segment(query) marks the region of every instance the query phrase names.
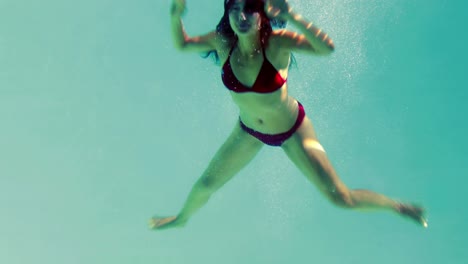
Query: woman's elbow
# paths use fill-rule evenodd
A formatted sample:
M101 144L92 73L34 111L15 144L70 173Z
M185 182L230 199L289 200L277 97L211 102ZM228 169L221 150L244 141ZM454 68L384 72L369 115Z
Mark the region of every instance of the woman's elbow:
M328 54L332 54L330 53L334 52L335 48L334 42L330 39L329 38L326 42L326 45Z
M178 42L174 42L174 46L176 50L181 51L183 51L186 47L187 46L185 41L176 41Z
M317 50L316 54L317 53L321 55L329 55L334 52L335 48L334 43L330 41L331 42L326 43L326 45Z
M334 53L335 47L335 46L332 40L329 40L327 43L328 51L329 49L329 53L330 55L333 51Z

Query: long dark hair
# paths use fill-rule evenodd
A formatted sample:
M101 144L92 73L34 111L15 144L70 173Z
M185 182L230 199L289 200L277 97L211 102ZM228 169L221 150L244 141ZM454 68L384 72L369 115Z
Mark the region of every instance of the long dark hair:
M246 0L245 3L244 10L251 12L258 12L260 16L261 21L260 32L260 39L262 48L265 49L268 44L269 38L273 30L273 26L276 28L282 28L286 27L286 22L274 19L272 21L265 12L265 0ZM229 18L229 12L231 8L235 2L235 0L224 0L224 13L221 19L216 28L216 33L220 34L231 42L231 45L234 45L237 40L237 37L234 32L230 25ZM212 56L216 64L219 64L219 58L218 54L216 50L212 50L201 56L205 58Z

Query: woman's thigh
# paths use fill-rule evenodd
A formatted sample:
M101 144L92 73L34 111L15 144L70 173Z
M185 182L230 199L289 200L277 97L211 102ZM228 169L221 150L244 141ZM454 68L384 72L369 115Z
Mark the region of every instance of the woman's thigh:
M283 144L282 148L291 160L301 171L306 177L318 187L320 191L330 198L334 198L338 194L347 192L347 189L336 173L331 163L328 158L324 149L318 140L311 121L308 117L305 117L303 122L296 132Z
M201 179L205 185L222 185L235 175L251 161L257 154L264 144L240 128L239 122L237 122L232 132L216 153L203 174Z

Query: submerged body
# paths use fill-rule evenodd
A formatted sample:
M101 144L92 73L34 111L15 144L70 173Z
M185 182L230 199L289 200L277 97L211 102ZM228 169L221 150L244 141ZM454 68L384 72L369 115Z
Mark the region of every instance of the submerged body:
M257 75L253 83L249 86L241 82L236 76L232 67L237 64L231 64L232 54L236 46L234 44L222 68L222 79L224 84L231 92L232 99L236 103L240 110L240 124L242 129L267 145L276 146L281 146L283 142L289 138L301 124L305 115L303 107L293 98L287 95L287 79L282 76L287 74L287 70L283 70L283 74L271 63L266 54L266 50L262 48L262 56L263 60ZM291 120L295 120L294 125L290 124ZM239 67L238 71L242 73L242 67ZM285 131L284 125L290 129Z
M301 104L294 98L288 95L287 80L291 51L322 55L330 54L334 49L334 44L327 34L292 11L286 0L236 0L225 0L225 13L218 26L216 31L197 37L188 37L183 28L181 16L185 8L185 0L174 0L172 12L172 27L175 44L178 49L199 52L214 52L221 62L222 68L222 80L239 110L239 119L232 132L193 187L181 211L176 216L151 218L150 227L156 230L184 226L190 217L207 202L211 195L226 183L251 161L265 144L282 148L290 159L313 184L335 205L346 208L364 208L387 209L409 218L424 226L428 226L422 208L411 204L401 203L373 191L348 189L336 173L316 135L312 124ZM273 18L291 22L301 33L292 32L284 29L272 30L270 22Z
M289 62L289 57L284 57L268 55L278 53L274 48L274 40L270 40L269 46L262 48L262 52L256 51L251 58L244 59L234 44L226 59L223 55L220 60L225 61L222 68L222 79L224 84L230 91L232 99L240 109L240 119L244 125L257 131L268 134L274 134L288 130L292 125L298 112L298 106L295 99L289 96L287 92L287 78ZM250 80L249 84L240 80Z

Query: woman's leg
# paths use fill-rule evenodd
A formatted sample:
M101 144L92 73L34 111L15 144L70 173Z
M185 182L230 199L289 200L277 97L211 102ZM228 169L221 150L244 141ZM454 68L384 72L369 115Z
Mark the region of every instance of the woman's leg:
M346 208L373 209L387 209L411 218L426 227L427 223L423 216L424 212L422 208L413 205L400 203L381 194L366 190L350 190L339 178L329 160L324 150L317 139L311 122L306 116L304 121L292 137L285 141L282 147L287 155L293 162L305 175L310 181L314 183L325 196L333 203L338 206Z
M163 229L185 225L188 219L207 202L211 195L226 183L252 160L263 146L262 142L248 134L240 127L239 123L237 123L232 133L217 152L202 175L197 181L193 187L181 211L177 216L167 217L155 217L150 220L150 228L155 229Z

